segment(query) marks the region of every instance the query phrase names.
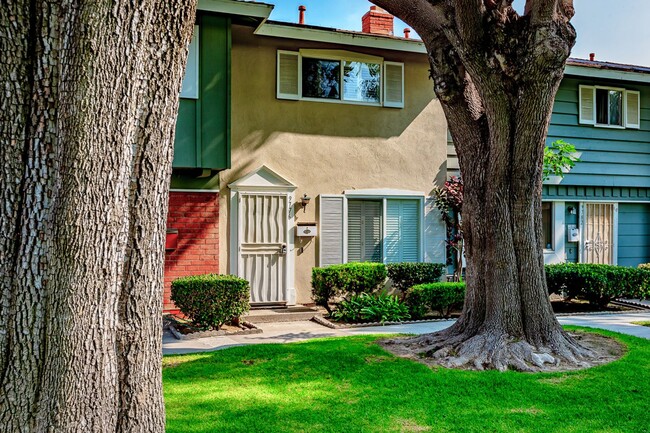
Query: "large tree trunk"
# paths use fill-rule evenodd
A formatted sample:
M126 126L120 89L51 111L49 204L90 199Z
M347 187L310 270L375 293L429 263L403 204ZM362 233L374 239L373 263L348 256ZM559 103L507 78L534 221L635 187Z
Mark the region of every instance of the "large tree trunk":
M162 275L168 187L173 149L173 133L186 54L194 22L195 1L152 0L95 2L18 0L4 3L0 11L0 80L3 96L0 117L0 340L0 432L164 432L161 372Z
M519 16L510 6L511 0L468 0L442 1L370 0L409 22L422 37L430 54L431 73L435 83L435 91L443 107L457 151L464 185L463 224L467 264L467 292L463 313L455 325L442 332L398 342L437 359L442 365L458 367L533 370L542 370L548 364L588 365L593 353L582 347L561 328L553 313L546 289L542 248L541 199L543 151L555 94L562 78L564 65L575 39L575 32L569 21L574 12L570 0L528 0L525 15Z

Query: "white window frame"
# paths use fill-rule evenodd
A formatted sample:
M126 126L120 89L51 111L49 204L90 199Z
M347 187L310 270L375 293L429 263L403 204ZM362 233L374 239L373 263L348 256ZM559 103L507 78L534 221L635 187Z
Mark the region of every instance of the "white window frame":
M552 225L552 248L548 249L544 248L543 251L544 260L545 264L563 263L566 262L566 229L565 218L566 206L564 201L547 200L543 200L544 203L551 203L551 211L552 217L551 221Z
M405 84L404 81L404 63L398 62L389 62L377 56L376 63L380 65L379 94L379 102L372 102L345 100L343 96L345 62L357 62L372 63L371 59L355 58L354 53L351 51L349 56L340 55L316 54L312 53L305 55L298 51L277 50L277 60L276 88L279 89L280 71L280 54L294 54L298 56L298 97L284 95L277 92L277 98L312 102L319 102L339 104L346 104L366 106L394 108L404 108L404 102L400 104L392 103L386 103L384 97L386 91L385 76L385 64L397 65L401 65L402 69L402 97L404 101ZM340 62L340 72L339 79L340 87L339 91L340 95L340 99L317 98L303 96L303 68L302 66L304 58L317 60L334 61Z
M627 103L628 93L634 93L638 95L638 106L639 118L640 116L640 101L641 99L639 91L619 87L596 85L579 85L578 99L579 103L578 111L579 123L585 125L591 125L598 128L615 129L639 129L641 124L632 124L628 122ZM616 91L622 93L621 125L616 125L597 123L598 117L597 90ZM584 89L592 89L593 119L581 119L582 112L581 114L582 107L581 94ZM609 110L608 112L608 120L609 118Z
M411 200L419 200L420 215L418 237L419 243L419 249L418 262L423 262L425 246L424 240L425 212L425 199L424 194L415 194L411 195L407 194L401 195L384 194L380 192L376 194L367 193L359 194L345 192L343 195L343 210L344 214L343 235L343 243L344 247L343 256L343 263L348 263L348 200L373 200L382 202L382 246L381 263L386 263L386 244L385 240L386 232L386 223L387 201L392 199Z

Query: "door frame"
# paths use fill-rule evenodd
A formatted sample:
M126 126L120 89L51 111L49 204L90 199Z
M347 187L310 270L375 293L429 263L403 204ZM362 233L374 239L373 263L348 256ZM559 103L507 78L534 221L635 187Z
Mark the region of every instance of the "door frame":
M230 188L229 212L230 237L229 260L230 274L241 277L240 272L241 252L240 231L241 227L240 208L240 193L283 195L287 198L287 210L285 218L287 218L286 231L287 247L285 273L286 286L284 290L287 305L296 305L295 274L295 232L294 215L295 191L297 187L290 182L267 167L263 166L227 186Z
M584 250L585 246L585 238L586 232L585 228L586 224L586 205L588 204L592 205L596 204L613 205L612 250L612 265L618 265L618 244L619 204L618 202L608 201L583 201L579 203L580 209L579 221L580 237L580 246L578 250L578 263L583 263L586 254Z

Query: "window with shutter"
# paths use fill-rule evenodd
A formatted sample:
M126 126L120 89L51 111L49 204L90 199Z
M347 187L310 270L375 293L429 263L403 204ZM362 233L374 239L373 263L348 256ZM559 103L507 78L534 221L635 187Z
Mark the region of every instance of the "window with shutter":
M277 56L277 99L290 99L295 100L300 98L300 58L299 53L287 51L278 51Z
M626 118L625 125L628 128L633 128L640 129L640 93L637 91L625 91Z
M325 266L344 263L344 196L320 196L320 235L319 239L320 245L320 266Z
M384 107L403 108L404 106L404 63L386 62L384 64Z
M640 92L617 88L598 86L591 86L579 85L579 123L594 125L600 127L625 128L640 128Z
M385 238L386 248L386 262L392 263L401 262L416 262L420 260L420 223L421 217L420 204L420 200L392 199L387 200L386 221L386 234Z
M347 250L348 262L363 262L367 261L376 262L382 262L382 201L360 200L348 200L348 235Z
M277 98L282 99L336 102L379 106L383 103L387 107L404 108L404 63L384 62L384 58L340 50L330 50L302 49L298 52L278 50L277 55Z

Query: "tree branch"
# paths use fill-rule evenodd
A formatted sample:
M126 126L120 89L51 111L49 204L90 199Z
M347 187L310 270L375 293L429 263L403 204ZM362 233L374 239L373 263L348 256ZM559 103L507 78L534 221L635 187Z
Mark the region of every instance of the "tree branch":
M573 5L573 0L526 0L524 15L531 16L531 23L534 25L555 20L559 18L565 22L569 22L576 12Z
M444 1L440 0L370 0L370 2L384 9L390 13L398 17L408 24L424 39L431 36L434 30L450 26L451 22L448 17L449 8Z
M480 43L483 36L483 16L487 8L497 8L497 2L493 0L492 1L484 0L455 0L454 3L456 27L459 35L463 40L466 45L471 46Z

